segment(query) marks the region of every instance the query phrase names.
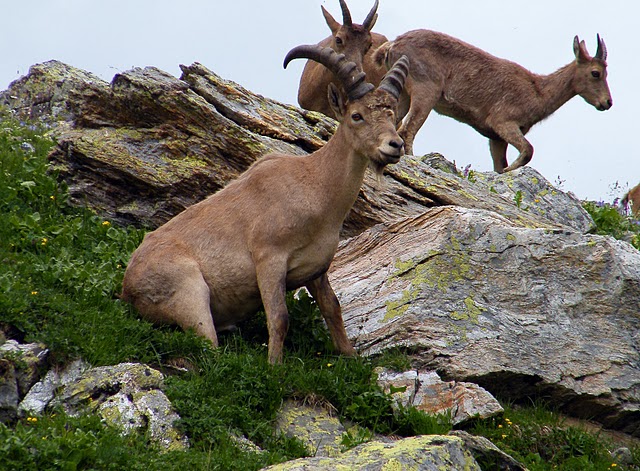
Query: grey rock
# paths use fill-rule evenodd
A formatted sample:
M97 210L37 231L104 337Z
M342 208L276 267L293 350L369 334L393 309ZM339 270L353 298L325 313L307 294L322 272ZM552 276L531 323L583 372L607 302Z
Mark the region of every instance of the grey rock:
M21 401L18 407L19 412L23 415L30 414L42 414L53 399L57 390L61 387L65 386L78 379L84 371L91 367L90 365L82 360L75 360L59 372L55 369L49 370L44 377L33 386Z
M299 439L305 444L311 455L316 456L337 456L340 452L340 447L343 436L347 430L332 411L326 404L307 404L291 400L285 403L277 415L276 431Z
M492 393L517 399L539 394L549 396L570 415L593 418L610 428L640 435L640 356L637 333L640 329L640 253L628 244L611 238L558 229L519 227L495 213L449 206L430 210L420 216L378 226L341 244L329 274L341 304L347 332L358 350L367 356L395 346L410 347L415 368L438 370L449 380L475 382Z
M410 371L398 373L383 369L377 369L378 383L383 390L394 398L396 404L405 407L412 406L430 415L444 414L450 416L453 425L459 425L477 418L485 419L501 413L505 410L492 395L483 388L473 383L452 381L444 382L435 371L426 372Z
M471 453L479 464L485 469L489 469L498 471L527 471L526 467L509 455L505 453L489 440L486 437L474 436L462 430L455 430L450 432L451 435L461 438L464 442L465 446Z
M183 449L189 445L187 439L178 432L174 424L180 418L173 409L168 399L160 389L163 385L163 377L160 372L145 365L134 363L124 363L118 365L93 368L83 371L77 379L66 384L50 403L51 407L61 406L68 415L76 415L89 412L97 412L110 424L119 428L126 434L135 430L147 432L152 441L168 451Z

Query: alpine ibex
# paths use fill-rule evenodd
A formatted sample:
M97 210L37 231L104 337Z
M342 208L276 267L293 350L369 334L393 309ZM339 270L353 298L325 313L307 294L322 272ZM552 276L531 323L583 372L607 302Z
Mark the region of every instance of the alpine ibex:
M288 328L288 315L285 299L285 291L305 286L318 304L337 350L346 355L356 354L346 335L339 303L329 283L327 271L337 249L342 223L357 197L368 164L380 173L387 164L396 163L403 154L403 143L396 131L395 109L408 71L407 58L400 58L377 87L365 81L365 74L358 71L356 65L331 49L314 46L297 46L286 55L285 66L294 58L309 58L323 64L336 75L346 93L346 100L335 85L328 85L330 101L341 121L336 132L322 148L305 157L277 154L266 155L219 192L188 208L165 224L147 235L131 257L123 279L122 299L132 303L143 317L153 322L177 324L184 329L192 328L218 346L217 331L228 329L264 306L269 334L268 358L271 363L281 362L284 341Z
M607 82L607 53L604 41L597 37L598 46L595 58L589 55L584 42L575 37L573 45L575 60L550 75L537 75L515 63L495 57L482 50L446 34L425 30L414 30L401 35L394 41L384 44L376 51L375 58L378 63L392 63L395 58L406 55L411 63L411 69L400 104L401 108L410 107L399 131L405 142L405 151L412 155L414 138L432 110L472 126L478 132L488 138L495 172L501 173L526 165L533 157L533 145L524 137L533 125L548 117L572 97L579 95L598 110L607 110L613 105ZM509 166L507 160L507 147L509 143L519 151L517 159Z
M366 17L362 25L354 24L349 10L344 0L339 0L343 16L343 24L338 23L325 8L321 7L324 16L332 34L317 44L323 47L329 47L339 53L344 54L347 60L355 63L359 69L365 72L368 82L377 85L386 72L386 67L373 61L373 52L382 44L388 40L385 36L371 31L377 19L378 0L375 0L374 5ZM327 88L330 82L339 85L334 74L321 64L311 60L306 63L301 76L298 94L298 102L301 107L308 110L320 112L328 116L337 118L327 98Z
M623 197L620 203L624 209L628 211L630 207L631 212L634 217L640 217L640 183L626 193Z

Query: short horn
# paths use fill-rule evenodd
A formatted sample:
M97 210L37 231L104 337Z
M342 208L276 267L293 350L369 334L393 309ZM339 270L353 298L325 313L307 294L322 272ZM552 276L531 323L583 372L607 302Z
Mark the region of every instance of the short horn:
M352 101L361 98L375 88L372 84L366 82L364 72L359 71L355 63L346 60L344 55L336 53L332 48L315 45L300 45L289 51L284 60L284 67L286 68L290 61L294 59L303 58L310 59L322 64L334 74L342 85L349 100Z
M393 66L382 79L378 88L382 89L389 93L397 99L398 99L404 87L404 84L409 72L410 63L407 56L403 55L395 62Z
M363 23L363 26L366 31L371 31L377 19L377 10L379 5L379 1L377 0L376 0L371 10L368 14Z
M607 51L606 46L604 42L600 37L598 33L597 35L597 50L595 56L595 58L605 61L606 61L607 55Z
M339 0L340 5L342 10L343 18L343 25L346 26L351 27L352 25L352 20L350 12L344 0Z

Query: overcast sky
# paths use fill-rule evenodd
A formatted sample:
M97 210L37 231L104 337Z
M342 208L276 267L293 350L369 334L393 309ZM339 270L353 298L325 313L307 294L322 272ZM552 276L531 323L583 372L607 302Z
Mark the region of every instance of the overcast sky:
M322 4L341 22L339 0L238 0L228 1L180 0L23 0L4 3L0 33L3 55L0 65L0 89L6 89L11 81L27 73L31 65L55 58L109 80L117 73L135 67L154 66L180 77L179 64L201 63L219 75L267 97L296 105L297 86L304 62L295 60L285 71L281 62L291 46L318 42L330 33L319 8ZM549 118L535 126L527 136L536 150L531 165L553 183L562 182L561 188L575 193L579 198L610 201L640 181L640 155L632 140L640 130L634 117L640 108L638 47L636 37L630 34L638 28L640 4L625 0L597 1L538 0L534 2L512 2L495 0L436 2L424 0L380 0L379 18L374 30L392 39L406 31L422 28L445 32L542 75L552 72L574 59L572 45L574 34L585 40L591 55L596 53L596 33L600 33L608 48L609 82L614 104L610 111L600 112L576 96ZM487 140L468 126L432 113L415 140L414 153L439 152L462 168L469 164L477 171L493 170ZM373 4L373 0L347 0L354 22L361 23ZM509 162L516 154L510 149Z

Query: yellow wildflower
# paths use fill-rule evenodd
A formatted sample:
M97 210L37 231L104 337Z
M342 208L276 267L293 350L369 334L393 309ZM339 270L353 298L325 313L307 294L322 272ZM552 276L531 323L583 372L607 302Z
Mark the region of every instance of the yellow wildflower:
M43 246L45 246L47 244L48 240L45 236L43 239L42 237L41 244Z
M103 220L102 225L106 227L110 226L110 222L108 221L104 221Z
M330 368L331 367L334 365L331 363L327 363L327 365L326 366Z
M31 292L31 295L37 295L38 293L38 291L35 291L35 290Z

